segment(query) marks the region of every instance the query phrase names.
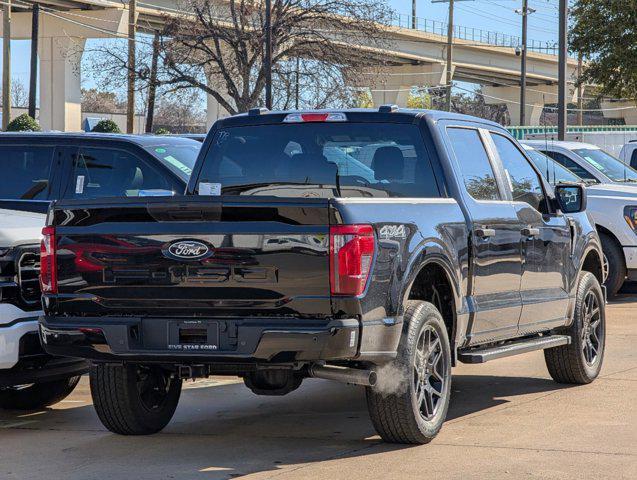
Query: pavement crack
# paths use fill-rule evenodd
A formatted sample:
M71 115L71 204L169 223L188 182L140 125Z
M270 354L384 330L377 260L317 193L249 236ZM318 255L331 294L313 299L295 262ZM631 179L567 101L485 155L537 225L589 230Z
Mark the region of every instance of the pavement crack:
M446 446L466 448L495 449L510 450L522 451L543 452L568 453L583 454L591 455L592 454L609 456L628 457L630 458L637 457L637 453L610 452L590 450L576 450L570 449L548 448L526 447L505 446L499 445L484 445L455 443L449 443L435 442L431 445L440 446Z

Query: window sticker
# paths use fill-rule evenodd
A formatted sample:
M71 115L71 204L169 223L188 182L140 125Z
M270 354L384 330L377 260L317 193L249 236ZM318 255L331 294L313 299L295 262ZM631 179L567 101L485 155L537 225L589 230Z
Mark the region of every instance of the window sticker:
M192 169L185 165L177 159L174 157L170 155L167 156L163 159L168 162L187 175L191 175L192 173Z
M75 193L78 194L82 194L84 190L84 188L85 176L81 175L77 176Z
M199 182L199 195L210 196L217 196L221 195L221 183L217 183Z
M166 153L166 149L162 147L157 147L156 149L155 147L155 152L159 154L163 154Z

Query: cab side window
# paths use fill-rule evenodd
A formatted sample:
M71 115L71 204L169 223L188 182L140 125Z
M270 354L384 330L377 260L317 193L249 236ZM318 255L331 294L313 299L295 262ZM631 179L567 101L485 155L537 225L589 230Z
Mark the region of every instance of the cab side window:
M451 127L446 130L459 165L467 192L476 200L499 200L501 199L496 179L494 172L478 130L469 128L465 128Z
M552 151L541 151L545 154L552 158L558 163L575 174L579 177L586 180L596 180L596 178L588 172L585 168L581 167L578 163L569 158L565 155L561 153Z
M0 199L43 200L48 198L50 187L51 167L54 147L24 146L6 146L0 147L0 185Z
M131 197L139 196L140 190L174 190L173 185L160 173L136 156L123 150L94 147L90 148L81 147L73 156L73 175L70 183L66 190L65 198L78 198Z
M547 212L546 199L539 175L515 144L508 138L500 134L492 133L492 138L495 144L496 149L504 167L508 182L512 192L513 201L525 202L535 209L540 212Z

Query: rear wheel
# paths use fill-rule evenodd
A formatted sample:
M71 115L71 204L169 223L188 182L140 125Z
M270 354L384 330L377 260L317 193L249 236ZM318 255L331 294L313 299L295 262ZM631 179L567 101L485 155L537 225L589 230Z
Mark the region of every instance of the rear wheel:
M180 397L182 381L159 366L147 366L131 364L114 366L97 364L90 367L90 386L95 409L103 425L112 432L124 435L142 435L155 433L163 429L172 419Z
M451 350L446 328L441 315L434 305L428 302L410 301L405 312L403 333L400 343L397 359L389 366L380 369L377 386L367 389L367 399L370 416L376 430L384 441L395 443L420 444L429 443L438 433L446 417L449 404L451 381Z
M18 410L32 410L46 407L58 403L72 393L80 380L80 376L75 376L61 380L45 382L40 382L28 385L9 387L4 389L0 389L0 408Z
M588 272L583 272L580 276L573 322L568 331L571 337L571 344L549 349L544 351L547 367L552 378L559 383L578 384L587 384L591 382L598 376L602 366L605 348L605 307L603 293L598 281L594 275Z
M610 296L616 295L621 288L625 281L627 273L626 264L623 253L619 244L610 236L600 232L600 236L604 257L605 269L608 275L605 284L607 291Z

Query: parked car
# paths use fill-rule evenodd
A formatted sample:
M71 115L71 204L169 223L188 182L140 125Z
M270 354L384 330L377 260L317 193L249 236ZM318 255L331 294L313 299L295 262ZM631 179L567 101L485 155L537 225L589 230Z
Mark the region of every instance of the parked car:
M587 182L587 193L589 198L588 211L599 232L603 247L608 275L605 285L611 297L618 292L627 279L637 281L637 183L637 172L620 161L591 145L569 142L552 142L547 145L545 142L525 141L524 144L533 148L542 149L557 162L575 175L584 175L582 181Z
M55 403L73 390L81 374L88 370L86 362L48 356L41 348L37 333L37 319L41 312L40 291L38 279L41 230L45 223L45 213L51 201L62 198L76 200L114 196L138 196L183 193L200 146L197 142L159 137L83 134L0 134L0 276L0 407L31 409Z
M554 191L504 128L486 120L443 112L403 110L388 106L373 110L263 113L259 110L217 121L204 144L184 198L61 201L54 206L45 229L41 262L45 313L40 319L42 340L49 353L91 359L91 390L97 415L109 430L122 434L148 434L161 430L174 415L183 379L236 374L258 395L283 395L296 389L308 376L365 385L372 423L385 441L404 443L427 443L437 435L447 414L451 392L451 367L458 361L474 364L543 348L549 373L558 382L580 384L594 381L603 363L605 331L602 252L598 236L585 211L586 193L581 184L558 185ZM378 146L369 167L374 178L345 173L355 147L365 149L365 143Z
M637 169L637 141L631 141L623 146L620 155L620 160L625 163L629 165L634 169Z

